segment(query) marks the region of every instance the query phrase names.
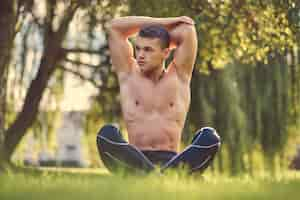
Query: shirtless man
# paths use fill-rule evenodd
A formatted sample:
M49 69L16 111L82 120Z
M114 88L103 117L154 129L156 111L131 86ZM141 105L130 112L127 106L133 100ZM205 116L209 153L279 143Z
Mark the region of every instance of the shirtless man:
M121 103L124 119L128 133L129 143L125 141L117 128L112 125L106 125L102 127L97 136L97 146L104 165L113 172L120 168L136 171L152 171L158 163L163 171L169 168L175 168L181 165L186 165L190 172L203 171L209 164L220 147L220 139L215 130L208 127L200 129L189 146L182 153L177 153L186 116L190 103L190 83L197 52L197 36L193 20L187 16L168 18L157 18L137 16L129 16L117 18L112 20L109 27L109 45L112 63L117 74L120 86ZM164 62L168 57L171 49L175 49L173 61L165 69ZM127 39L137 33L134 49Z

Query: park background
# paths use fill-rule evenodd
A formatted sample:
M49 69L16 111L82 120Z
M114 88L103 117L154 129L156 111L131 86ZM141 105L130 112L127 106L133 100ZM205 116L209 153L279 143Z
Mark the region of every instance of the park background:
M213 174L239 175L244 174L252 175L258 172L276 174L295 167L295 159L300 143L299 127L300 91L300 60L299 56L300 34L300 2L291 0L200 0L163 0L157 1L131 0L2 0L0 6L0 89L0 162L2 166L23 166L26 154L26 149L30 148L32 157L38 163L30 162L33 166L38 166L40 151L47 151L48 165L60 165L56 158L59 146L57 142L58 133L66 116L80 116L66 123L75 123L75 133L80 132L81 155L88 160L85 166L96 168L103 168L96 147L96 133L104 123L118 123L126 137L126 130L122 120L119 102L118 83L115 75L112 71L107 44L106 28L108 21L118 16L139 15L157 17L169 17L185 15L194 19L199 41L198 53L191 84L192 99L182 138L182 148L190 143L194 132L201 127L208 126L215 127L222 139L222 147L209 170Z

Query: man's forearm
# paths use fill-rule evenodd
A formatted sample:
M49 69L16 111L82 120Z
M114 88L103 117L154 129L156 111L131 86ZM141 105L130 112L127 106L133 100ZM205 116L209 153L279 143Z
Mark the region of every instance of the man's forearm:
M124 37L129 37L129 36L138 32L141 27L149 25L161 25L169 29L171 26L175 25L180 22L178 17L174 17L168 18L156 18L140 16L126 16L128 17L123 17L117 18L112 20L110 24L110 29L113 30L120 32Z

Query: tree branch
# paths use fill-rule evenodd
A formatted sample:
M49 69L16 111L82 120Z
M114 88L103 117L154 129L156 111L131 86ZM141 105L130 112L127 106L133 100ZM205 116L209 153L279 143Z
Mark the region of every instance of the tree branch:
M101 50L96 50L84 49L78 48L72 49L62 48L63 51L67 53L81 53L94 54L99 55L101 52Z
M76 65L82 65L92 68L97 68L100 66L98 65L94 65L86 63L83 63L77 60L73 60L66 58L64 58L63 61L66 62Z
M100 56L100 54L104 54L106 52L104 51L108 49L108 45L106 44L102 46L99 49L95 50L88 49L78 48L74 48L70 49L66 48L61 48L62 51L66 53L80 53L95 54Z
M58 31L57 29L56 34L60 35L61 34L67 32L68 26L68 25L72 19L76 11L81 5L82 4L79 4L83 2L74 2L72 1L70 5L66 11L65 10L64 15L59 26Z
M78 71L62 66L60 66L57 68L72 74L80 78L81 80L90 82L93 85L97 88L100 89L103 87L97 83L94 79L89 77L85 77L83 74Z
M81 80L90 82L93 85L98 89L101 91L108 90L115 90L119 88L117 87L107 87L106 85L102 84L98 84L93 78L84 76L83 74L78 71L62 66L59 66L58 69L59 69L72 74L80 78Z

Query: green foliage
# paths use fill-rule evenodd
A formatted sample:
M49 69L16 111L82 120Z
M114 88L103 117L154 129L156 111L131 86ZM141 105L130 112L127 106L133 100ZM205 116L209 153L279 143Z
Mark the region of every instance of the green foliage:
M171 16L186 15L192 17L195 21L198 34L199 44L199 50L197 64L198 70L208 72L209 64L214 68L222 68L227 64L235 60L238 60L247 63L254 63L257 61L263 61L267 62L267 55L275 49L282 52L293 45L295 41L294 36L289 25L288 16L289 6L286 10L277 6L276 2L271 2L268 4L264 4L259 1L221 1L217 0L213 1L192 0L186 1L172 0L148 1L128 0L129 8L129 13L135 15L143 15L163 17Z

